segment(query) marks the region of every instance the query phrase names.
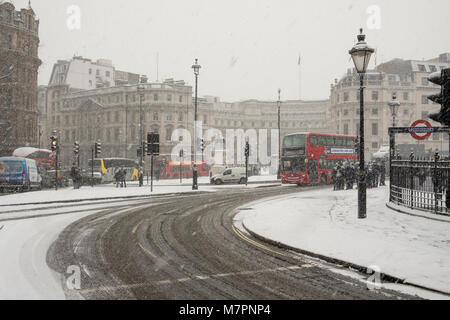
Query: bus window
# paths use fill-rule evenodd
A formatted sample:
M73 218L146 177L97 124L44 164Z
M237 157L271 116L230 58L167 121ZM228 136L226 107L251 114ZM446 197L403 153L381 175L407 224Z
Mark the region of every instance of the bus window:
M321 156L319 161L319 165L321 170L327 169L327 161L326 156Z
M353 139L351 138L346 138L346 140L347 144L345 145L349 146L353 146Z
M317 146L317 136L311 136L310 139L310 144L313 146Z
M318 136L318 144L321 146L325 146L327 145L326 136Z
M340 137L336 137L335 140L335 146L344 146L344 138Z
M335 145L334 138L335 137L329 136L327 138L327 146L330 146L331 147Z

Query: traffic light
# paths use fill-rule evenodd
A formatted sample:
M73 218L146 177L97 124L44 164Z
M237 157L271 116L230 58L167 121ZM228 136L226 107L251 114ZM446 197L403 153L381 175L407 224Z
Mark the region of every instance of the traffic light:
M149 133L147 137L147 145L148 143L147 150L147 155L151 155L158 156L160 152L160 137L158 133Z
M56 135L53 135L50 137L51 141L51 150L53 151L57 151L58 147L58 141Z
M98 158L99 156L102 152L102 146L101 142L97 141L96 143L95 141L95 158Z
M245 150L245 154L246 158L249 158L250 154L250 146L248 142L246 144Z
M142 148L143 149L143 153L144 157L146 155L148 155L148 145L144 140Z
M201 151L204 152L205 148L205 146L204 139L201 139Z
M78 141L77 140L74 144L74 146L73 150L75 155L78 155L80 151L80 146Z
M445 126L450 126L450 67L439 72L432 73L428 78L429 81L433 83L441 86L441 93L428 96L428 99L438 104L441 104L440 112L429 115L429 118Z
M355 140L354 147L356 155L357 154L359 154L360 150L360 145L359 138L358 138L356 139Z

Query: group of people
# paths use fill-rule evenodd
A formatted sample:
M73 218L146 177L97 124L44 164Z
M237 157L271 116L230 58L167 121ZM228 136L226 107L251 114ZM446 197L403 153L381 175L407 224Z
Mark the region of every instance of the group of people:
M343 164L339 163L333 168L332 175L332 179L334 187L334 190L351 190L358 181L359 163L350 163L346 162ZM370 188L376 188L379 186L385 186L385 178L386 170L384 162L379 163L374 161L370 163L365 165L365 171L367 187Z
M124 168L120 168L122 169L117 170L114 175L114 178L116 182L116 188L119 188L119 185L121 188L125 188L127 187L126 180L127 172Z

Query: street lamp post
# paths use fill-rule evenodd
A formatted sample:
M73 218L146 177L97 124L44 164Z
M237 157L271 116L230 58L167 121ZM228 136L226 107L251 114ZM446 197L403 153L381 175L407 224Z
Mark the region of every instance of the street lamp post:
M281 144L281 89L279 89L278 92L278 103L277 101L278 109L278 131L279 141L278 160L278 168L277 179L280 180L281 178L281 149L282 151Z
M137 89L139 96L140 100L139 107L139 126L140 130L139 137L139 147L141 151L140 154L140 160L139 158L140 164L140 171L143 167L144 150L143 145L143 119L142 104L145 90L145 86L143 84L143 77L141 80L141 84L138 85Z
M366 36L363 34L363 30L361 27L360 32L357 38L358 42L349 52L353 60L356 69L360 77L360 153L359 157L360 165L358 192L358 219L365 219L367 216L366 182L365 169L365 160L364 119L364 76L367 71L368 66L371 56L375 51L374 49L369 47L365 41Z
M400 106L400 102L395 99L397 99L396 94L393 94L392 99L393 100L389 102L388 105L391 109L393 119L393 123L392 127L396 127L396 118L398 111L398 110Z
M191 67L194 71L195 77L195 109L194 130L194 148L193 179L193 183L192 190L198 190L198 180L197 159L197 136L198 106L198 78L201 67L198 63L198 59L195 59L195 64Z

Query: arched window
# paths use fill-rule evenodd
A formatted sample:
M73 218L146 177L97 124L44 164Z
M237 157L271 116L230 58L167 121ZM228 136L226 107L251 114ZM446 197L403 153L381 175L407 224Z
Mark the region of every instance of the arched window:
M166 141L171 141L173 130L173 126L167 126L166 129Z

